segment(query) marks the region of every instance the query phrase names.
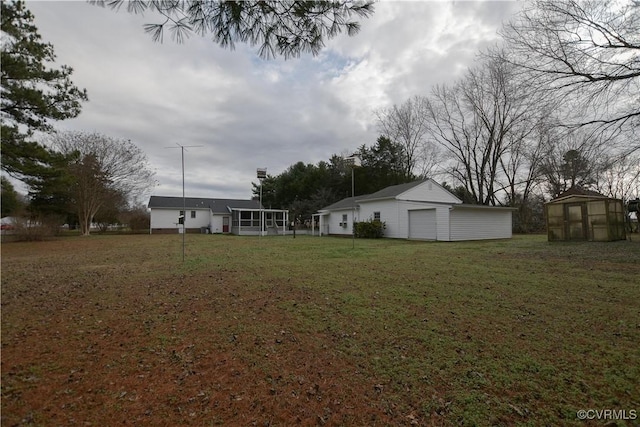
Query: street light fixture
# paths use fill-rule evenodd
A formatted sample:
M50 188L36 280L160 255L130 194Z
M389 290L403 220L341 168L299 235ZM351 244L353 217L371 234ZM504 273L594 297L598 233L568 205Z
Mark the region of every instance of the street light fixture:
M267 174L267 169L265 168L258 168L257 171L257 177L260 181L260 202L259 200L260 206L260 232L259 236L261 237L263 233L263 221L264 221L263 217L262 196L263 180L266 178Z

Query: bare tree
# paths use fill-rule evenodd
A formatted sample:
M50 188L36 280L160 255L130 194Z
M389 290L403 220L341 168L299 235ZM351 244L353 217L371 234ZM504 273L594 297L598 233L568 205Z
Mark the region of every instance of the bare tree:
M521 208L526 205L529 199L540 183L542 175L541 166L544 160L545 151L548 146L549 133L544 118L541 118L532 129L530 126L523 127L520 133L507 136L511 139L509 152L500 158L500 162L504 183L500 189L505 191L507 203L511 206Z
M434 89L429 107L430 135L443 146L453 163L451 174L466 187L477 203L494 205L500 203L499 192L505 189L508 185L500 185L499 179L511 180L515 190L515 175L523 158L508 157L516 154L520 156L525 153L524 140L537 124L540 108L532 106L524 85L513 77L511 67L504 61L490 59L477 68L469 70L465 77L452 87L439 86Z
M406 179L413 175L428 176L434 170L439 158L438 150L433 141L428 139L429 131L428 115L429 103L427 97L414 96L399 106L395 105L392 107L375 111L380 133L402 148L404 161L403 172Z
M506 43L506 49L498 54L518 69L531 84L539 89L539 95L555 101L559 111L564 112L563 125L575 127L593 126L610 136L627 132L635 133L640 123L640 3L633 0L578 1L574 0L534 0L525 7L515 20L506 25L501 33ZM640 149L639 141L630 139L633 143L627 146L628 153Z
M627 201L640 196L640 156L637 152L633 154L620 157L617 156L604 160L606 166L596 173L596 182L595 186L597 191L608 196L622 199Z
M89 235L91 223L98 211L111 201L124 199L135 202L138 197L150 190L155 183L154 174L148 166L145 154L129 140L119 140L96 133L70 132L52 134L51 144L54 149L73 158L69 166L69 173L73 178L73 183L70 189L70 198L78 215L82 234Z

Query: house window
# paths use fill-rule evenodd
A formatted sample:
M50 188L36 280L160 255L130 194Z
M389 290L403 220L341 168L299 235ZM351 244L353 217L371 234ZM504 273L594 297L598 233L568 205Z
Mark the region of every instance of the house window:
M342 217L342 221L339 225L346 229L348 221L348 216L347 214L343 214Z
M379 211L378 212L374 212L373 216L375 221L380 221L381 219L381 215Z
M185 211L181 210L180 209L179 216L184 216L184 212Z
M191 211L191 218L196 218L196 211Z

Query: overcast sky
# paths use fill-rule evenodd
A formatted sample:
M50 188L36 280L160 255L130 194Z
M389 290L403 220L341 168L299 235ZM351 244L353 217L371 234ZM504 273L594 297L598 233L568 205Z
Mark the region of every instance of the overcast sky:
M169 196L182 196L180 149L175 144L202 146L187 149L185 156L186 195L192 197L249 198L257 167L266 167L270 175L277 175L297 161L315 164L336 154L350 153L363 144L371 146L378 136L373 110L398 104L415 95L427 95L433 85L453 82L473 63L479 50L498 41L497 31L520 7L516 2L378 2L372 17L363 20L361 32L353 37L342 35L330 41L318 57L305 55L298 59L261 60L257 55L257 47L238 44L233 51L223 49L206 37L193 36L181 45L167 38L162 44L153 42L143 29L143 24L162 22L156 14L132 15L123 10L118 12L81 2L26 1L43 39L53 44L59 63L73 67L72 82L88 91L89 100L77 118L56 123L58 129L98 132L111 137L129 139L145 152L159 184L149 194Z

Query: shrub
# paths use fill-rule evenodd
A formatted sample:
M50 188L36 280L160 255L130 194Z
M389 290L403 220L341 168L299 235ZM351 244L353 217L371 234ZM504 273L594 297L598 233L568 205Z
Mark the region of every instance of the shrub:
M56 236L60 233L60 225L62 221L61 217L56 215L50 215L46 216L41 216L34 219L30 219L22 217L16 218L13 228L10 233L13 241L41 241Z
M386 224L379 220L370 220L368 221L358 222L354 223L355 237L362 238L380 238L384 236L384 229L386 228Z

